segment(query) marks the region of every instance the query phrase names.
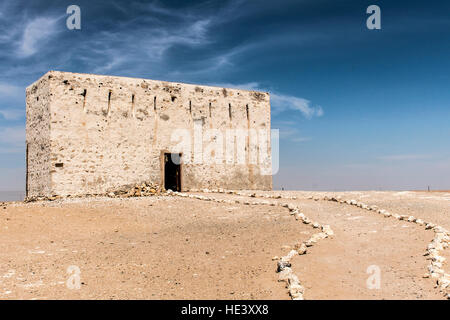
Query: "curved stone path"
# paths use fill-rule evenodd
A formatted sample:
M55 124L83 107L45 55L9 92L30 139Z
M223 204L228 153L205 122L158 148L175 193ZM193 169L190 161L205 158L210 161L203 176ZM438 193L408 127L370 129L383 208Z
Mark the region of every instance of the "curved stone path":
M293 271L291 267L291 261L295 256L306 254L308 249L320 241L334 235L334 234L329 225L323 225L318 222L313 221L300 212L300 208L294 204L283 202L270 202L266 200L251 200L253 201L237 198L229 199L193 194L174 192L174 194L178 196L208 201L214 201L220 203L224 203L233 204L237 203L247 205L259 205L274 206L278 205L289 210L290 214L296 219L307 225L309 225L313 228L319 230L306 240L302 242L298 242L294 249L290 250L287 254L279 259L272 259L277 261L277 272L280 272L279 281L285 282L285 284L290 296L294 300L303 300L304 289L298 277ZM239 194L237 195L245 196L245 194ZM209 190L205 190L207 193Z
M382 209L371 207L355 200L343 200L332 196L300 198L272 193L261 193L239 192L216 190L225 193L255 198L270 198L276 201L278 205L286 206L301 221L307 216L306 221L312 225L312 220L330 224L336 236L325 242L318 242L314 248L310 248L307 255L298 255L304 248L295 252L289 252L287 257L291 266L280 273L280 279L285 280L289 286L291 280L294 284L294 290L301 281L300 292L291 292L291 297L313 299L439 299L449 296L449 275L442 269L446 259L440 254L448 245L448 231L441 227L411 216L392 214ZM375 275L379 281L379 286L375 280ZM316 227L323 227L318 222Z
M217 191L174 193L175 198L168 195L130 199L115 199L107 198L58 200L53 202L8 203L1 216L2 241L0 295L5 298L59 298L152 298L287 299L289 295L293 299L441 299L448 295L449 279L448 275L450 212L449 208L450 194L440 193L392 192L349 192L341 193L309 192ZM68 265L80 266L83 283L80 290L72 290L66 287Z
M234 203L220 203L165 195L164 196L118 199L114 198L66 199L28 203L9 204L0 216L0 298L5 299L213 299L248 300L289 299L288 291L278 281L276 256L287 254L298 240L307 240L316 230L307 225L299 224L289 213L288 209L278 206L247 205ZM65 285L69 277L67 269L71 265L79 267L82 281L80 289L73 290Z
M426 230L432 230L435 235L432 241L428 244L427 249L424 255L430 261L428 268L429 273L424 274L424 278L430 277L436 280L436 284L439 290L445 297L450 298L450 274L446 273L443 268L446 258L442 256L444 250L449 247L450 239L450 232L445 228L430 221L421 219L411 215L400 215L396 213L392 213L384 209L380 209L374 205L370 206L364 203L354 200L343 200L339 197L333 197L325 196L324 200L332 201L337 203L350 205L358 207L362 209L374 212L385 218L393 218L400 221L408 222L417 226L422 227Z

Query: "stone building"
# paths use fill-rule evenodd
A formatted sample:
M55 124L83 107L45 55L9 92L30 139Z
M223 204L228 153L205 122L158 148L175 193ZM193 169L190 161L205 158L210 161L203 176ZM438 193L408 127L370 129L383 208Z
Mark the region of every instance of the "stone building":
M103 194L124 186L147 182L182 191L205 188L250 189L270 190L272 186L270 147L270 98L268 93L261 92L130 78L50 71L26 89L26 189L28 197L61 195ZM239 156L238 135L246 134L243 144L244 155ZM180 137L187 134L189 139L180 144ZM267 144L261 142L265 133L269 138ZM213 141L215 148L211 148Z

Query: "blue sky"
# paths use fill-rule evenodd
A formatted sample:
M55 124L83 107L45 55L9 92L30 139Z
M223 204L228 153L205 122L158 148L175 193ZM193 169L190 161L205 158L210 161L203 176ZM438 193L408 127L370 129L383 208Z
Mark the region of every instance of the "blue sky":
M272 127L280 129L280 171L274 178L275 188L319 190L424 189L429 185L434 189L450 189L450 1L345 1L319 0L241 1L237 0L205 1L2 1L0 8L0 190L23 190L25 178L25 102L24 89L49 70L105 74L204 84L222 85L265 90L271 92L272 110ZM67 30L66 25L66 9L71 3L81 7L81 30ZM366 26L366 9L371 3L381 7L381 30L368 30Z

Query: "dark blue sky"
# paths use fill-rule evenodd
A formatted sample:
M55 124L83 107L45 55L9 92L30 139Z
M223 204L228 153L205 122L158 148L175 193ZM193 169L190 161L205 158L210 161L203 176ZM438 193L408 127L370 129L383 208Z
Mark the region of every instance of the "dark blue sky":
M0 145L0 190L24 189L24 132L25 116L24 88L49 70L56 70L116 75L205 84L211 84L268 90L272 96L272 127L280 129L280 171L274 178L275 186L296 189L424 189L429 185L433 188L450 189L450 31L450 1L333 1L329 0L263 1L55 1L0 1ZM67 30L66 25L66 9L71 3L81 7L81 30ZM366 8L373 3L381 7L381 30L368 30L366 26Z

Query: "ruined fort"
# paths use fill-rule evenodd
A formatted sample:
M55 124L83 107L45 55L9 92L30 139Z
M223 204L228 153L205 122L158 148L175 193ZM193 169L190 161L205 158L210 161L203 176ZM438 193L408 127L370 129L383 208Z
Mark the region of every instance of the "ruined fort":
M26 191L28 197L61 195L103 194L124 186L147 182L151 182L172 190L185 191L203 188L272 190L270 131L270 98L269 93L132 78L50 71L26 89Z

